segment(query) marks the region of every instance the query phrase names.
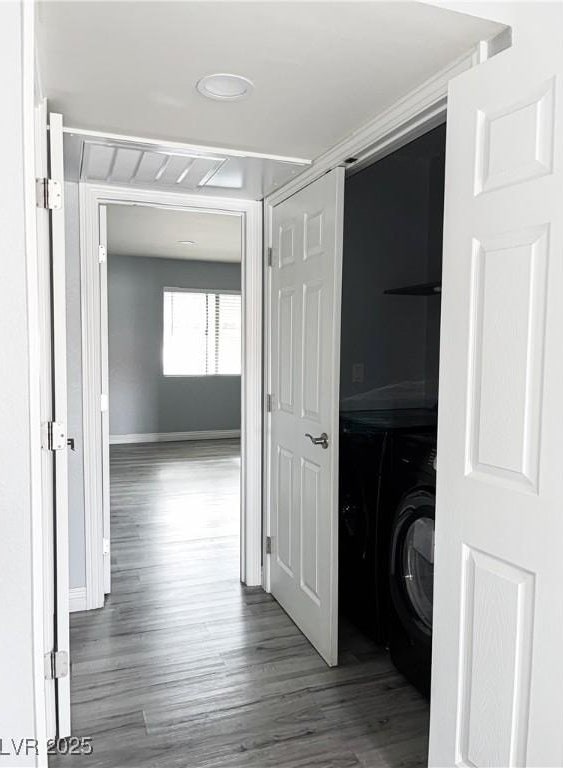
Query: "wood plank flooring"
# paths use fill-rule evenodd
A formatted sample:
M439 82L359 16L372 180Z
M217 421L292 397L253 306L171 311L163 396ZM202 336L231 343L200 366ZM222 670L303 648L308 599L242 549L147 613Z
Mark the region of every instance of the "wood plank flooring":
M394 668L385 652L349 628L341 631L341 667L329 669L277 603L260 589L247 589L239 584L239 444L235 441L113 446L111 452L112 554L113 591L104 608L71 616L73 735L93 737L93 756L51 758L51 767L81 765L87 768L213 768L217 767L280 768L405 767L426 765L428 705Z

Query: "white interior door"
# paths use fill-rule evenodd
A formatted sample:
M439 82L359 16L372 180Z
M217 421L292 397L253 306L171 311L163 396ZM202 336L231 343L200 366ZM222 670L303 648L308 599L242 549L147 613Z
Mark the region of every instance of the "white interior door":
M329 665L337 664L338 596L338 563L337 532L339 367L344 171L339 167L275 207L273 213L271 368L272 394L271 435L271 592Z
M68 661L70 650L69 627L69 563L67 438L66 431L67 420L66 305L66 282L64 201L50 211L51 273L52 385L53 422L52 435L52 452L54 464L54 540L53 544L55 576L54 605L55 624L54 633L54 648L57 661L50 666L55 677L56 699L57 735L62 738L70 735L70 678ZM63 157L63 124L61 114L50 113L49 118L49 178L59 185L60 193L63 197L64 180Z
M109 368L108 301L107 258L107 206L99 205L99 235L100 323L101 327L100 340L100 365L101 379L100 383L101 401L101 434L102 456L102 489L103 521L103 569L104 593L108 595L111 591L110 520L110 456L109 433Z
M36 211L37 225L39 299L41 372L41 422L44 426L53 420L52 353L51 254L50 225L50 214L47 209L38 207ZM44 603L44 653L48 654L55 646L55 635L54 524L54 455L45 443L45 438L41 455L43 559ZM35 174L37 179L47 178L49 174L49 143L47 103L45 99L37 105L35 112ZM47 739L56 738L57 726L55 680L49 677L45 681Z
M448 100L448 114L436 525L435 594L430 759L431 766L563 766L563 599L563 476L561 450L563 422L563 63L560 21L546 26L531 49L523 42L451 82Z

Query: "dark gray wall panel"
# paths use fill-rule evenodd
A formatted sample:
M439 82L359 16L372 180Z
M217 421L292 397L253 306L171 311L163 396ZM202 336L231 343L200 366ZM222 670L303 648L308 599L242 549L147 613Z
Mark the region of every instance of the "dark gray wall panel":
M341 405L343 409L434 405L437 396L440 308L440 296L384 295L386 289L441 280L445 126L441 126L348 179L345 194L341 346ZM354 363L364 364L364 382L355 382L351 379Z

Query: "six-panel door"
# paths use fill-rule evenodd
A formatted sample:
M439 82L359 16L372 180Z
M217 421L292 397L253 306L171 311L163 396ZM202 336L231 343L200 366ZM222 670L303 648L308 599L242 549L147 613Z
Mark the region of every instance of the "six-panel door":
M272 554L271 559L271 592L329 664L337 664L337 492L339 368L343 195L343 169L337 169L273 208L272 322L271 511ZM328 447L314 443L324 432L327 436Z
M562 13L557 24L545 25L540 43L529 48L519 39L514 47L460 77L450 85L448 112L436 523L435 589L430 757L431 766L550 766L563 764L563 692L563 602L560 595L563 582L563 476L561 456L563 425L563 87Z

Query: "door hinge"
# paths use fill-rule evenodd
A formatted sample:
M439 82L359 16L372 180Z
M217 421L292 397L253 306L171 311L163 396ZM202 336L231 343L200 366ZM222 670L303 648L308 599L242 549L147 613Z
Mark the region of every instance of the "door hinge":
M66 427L62 422L50 421L52 422L47 422L42 425L42 447L46 450L54 451L61 450L67 447L67 440Z
M100 244L98 248L98 257L99 263L103 263L106 262L107 258L107 251L105 246Z
M266 396L266 410L268 413L272 412L273 400L273 396L269 392Z
M51 210L60 210L62 207L62 187L60 182L49 178L38 178L36 181L36 203L39 208Z
M267 535L266 540L266 554L268 554L268 555L272 553L272 537Z
M110 553L110 540L106 538L103 538L103 555L109 555Z
M100 396L100 408L101 412L104 412L108 411L109 407L109 399L107 394L103 393Z
M65 651L52 651L44 655L45 669L45 679L58 679L68 676L69 670L69 664L68 653Z
M270 245L267 250L267 264L270 268L273 264L273 249Z

